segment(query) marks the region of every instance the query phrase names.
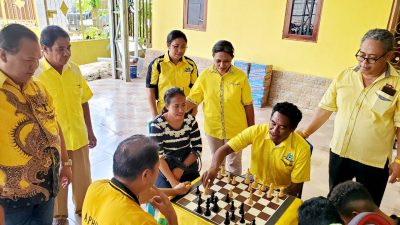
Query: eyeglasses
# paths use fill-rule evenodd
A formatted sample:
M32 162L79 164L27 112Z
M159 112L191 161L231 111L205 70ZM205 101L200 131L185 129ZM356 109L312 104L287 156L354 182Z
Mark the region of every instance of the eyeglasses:
M172 46L174 50L179 50L177 49L181 50L185 50L189 47L185 46L173 45Z
M385 53L381 56L377 58L368 58L361 55L359 55L360 51L361 50L358 50L355 56L356 58L359 62L364 62L362 61L367 60L368 65L369 64L373 64L376 63L376 62L387 54L387 52Z

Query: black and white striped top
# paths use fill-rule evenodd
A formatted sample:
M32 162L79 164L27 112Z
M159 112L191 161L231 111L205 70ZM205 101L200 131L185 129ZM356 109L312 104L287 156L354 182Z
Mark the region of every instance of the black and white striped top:
M159 154L160 156L167 155L172 152L181 150L185 149L189 149L200 157L202 149L202 143L200 133L197 122L193 116L189 114L186 114L181 129L177 130L171 127L166 120L163 115L159 115L152 121L150 129L150 137L154 138L159 144L160 148Z

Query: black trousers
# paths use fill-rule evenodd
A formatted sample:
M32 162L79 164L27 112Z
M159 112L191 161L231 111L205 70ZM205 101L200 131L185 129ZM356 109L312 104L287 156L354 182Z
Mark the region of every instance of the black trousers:
M356 179L356 181L364 185L371 195L373 199L377 206L380 206L389 177L388 159L383 169L370 166L361 163L348 158L344 158L330 151L329 170L329 187L331 192L333 188L338 184L348 180Z

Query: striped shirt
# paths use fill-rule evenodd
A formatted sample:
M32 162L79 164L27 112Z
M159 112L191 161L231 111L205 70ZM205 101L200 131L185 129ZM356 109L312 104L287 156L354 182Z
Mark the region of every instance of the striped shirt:
M157 141L160 147L159 154L161 156L167 155L181 150L187 149L195 153L199 158L201 155L202 147L202 143L200 133L197 122L193 116L189 114L186 114L181 128L177 130L171 127L166 120L163 115L157 116L154 121L152 121L150 129L150 136Z

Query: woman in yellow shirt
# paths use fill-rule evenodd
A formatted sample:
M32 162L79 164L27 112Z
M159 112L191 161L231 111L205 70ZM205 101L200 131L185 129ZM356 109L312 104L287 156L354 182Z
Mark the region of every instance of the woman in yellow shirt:
M184 33L178 30L172 30L167 37L167 43L168 51L167 53L156 58L149 65L146 80L146 86L148 89L148 100L153 119L160 113L165 105L163 98L166 91L173 87L177 87L183 90L186 97L189 93L191 88L195 82L198 76L198 72L197 67L194 61L184 55L187 48L187 39Z
M212 154L220 147L247 127L254 125L254 110L252 100L251 91L247 76L245 73L231 64L234 54L234 50L233 46L229 41L221 40L216 43L212 49L214 64L202 72L191 90L187 98L189 110L203 102L203 106L205 130ZM227 155L227 170L235 174L242 174L241 157L241 153Z

